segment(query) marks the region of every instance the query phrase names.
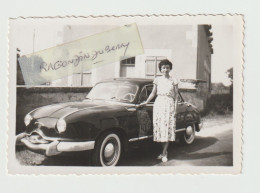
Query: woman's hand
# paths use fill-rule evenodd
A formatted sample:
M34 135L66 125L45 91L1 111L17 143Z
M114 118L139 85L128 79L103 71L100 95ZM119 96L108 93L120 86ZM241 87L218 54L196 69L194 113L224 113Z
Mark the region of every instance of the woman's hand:
M146 101L144 102L143 102L140 104L139 105L140 107L143 106L147 105L149 103Z
M176 118L176 110L173 114L173 117Z

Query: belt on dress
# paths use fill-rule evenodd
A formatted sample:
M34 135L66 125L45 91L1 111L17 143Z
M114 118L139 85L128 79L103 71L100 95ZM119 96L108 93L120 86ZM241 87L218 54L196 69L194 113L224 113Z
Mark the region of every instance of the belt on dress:
M172 98L175 100L175 99L172 95L162 94L158 94L158 96L164 96Z

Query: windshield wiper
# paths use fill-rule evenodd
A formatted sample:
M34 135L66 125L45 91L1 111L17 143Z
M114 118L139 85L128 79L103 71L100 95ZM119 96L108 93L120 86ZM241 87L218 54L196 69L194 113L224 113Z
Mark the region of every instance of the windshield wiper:
M119 100L121 99L115 97L115 96L113 97L109 98L113 100L114 100L114 99L118 101Z

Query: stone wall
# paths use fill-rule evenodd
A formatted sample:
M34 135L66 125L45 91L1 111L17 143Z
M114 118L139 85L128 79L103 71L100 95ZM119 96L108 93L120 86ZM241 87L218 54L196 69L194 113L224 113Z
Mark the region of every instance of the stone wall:
M214 94L216 95L211 95L211 97L208 101L208 103L206 111L208 111L210 113L225 114L232 112L233 112L233 95L231 94Z
M19 133L23 131L25 126L24 123L24 119L25 115L36 108L47 105L52 104L58 103L75 101L79 101L84 99L91 88L87 87L32 87L28 88L24 87L17 87L16 116L16 133Z
M203 101L203 97L200 94L200 93L193 89L180 89L181 94L185 102L188 102L196 106L197 107L199 111L203 112L205 108L206 105L204 99Z

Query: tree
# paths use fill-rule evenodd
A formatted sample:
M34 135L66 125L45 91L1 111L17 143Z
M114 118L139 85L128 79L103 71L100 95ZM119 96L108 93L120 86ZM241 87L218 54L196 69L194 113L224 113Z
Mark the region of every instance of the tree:
M232 67L226 71L227 74L229 79L230 79L231 84L230 87L230 93L231 107L229 108L233 109L233 67Z
M230 92L232 96L233 94L233 67L232 67L226 71L227 74L229 79L230 79L231 84L230 87Z
M228 78L230 79L231 85L233 85L233 67L229 69L225 72L228 74Z
M16 60L17 64L17 85L24 85L25 84L23 76L21 70L18 58L20 57L20 49L18 48L16 49L17 59L16 57L17 61Z

